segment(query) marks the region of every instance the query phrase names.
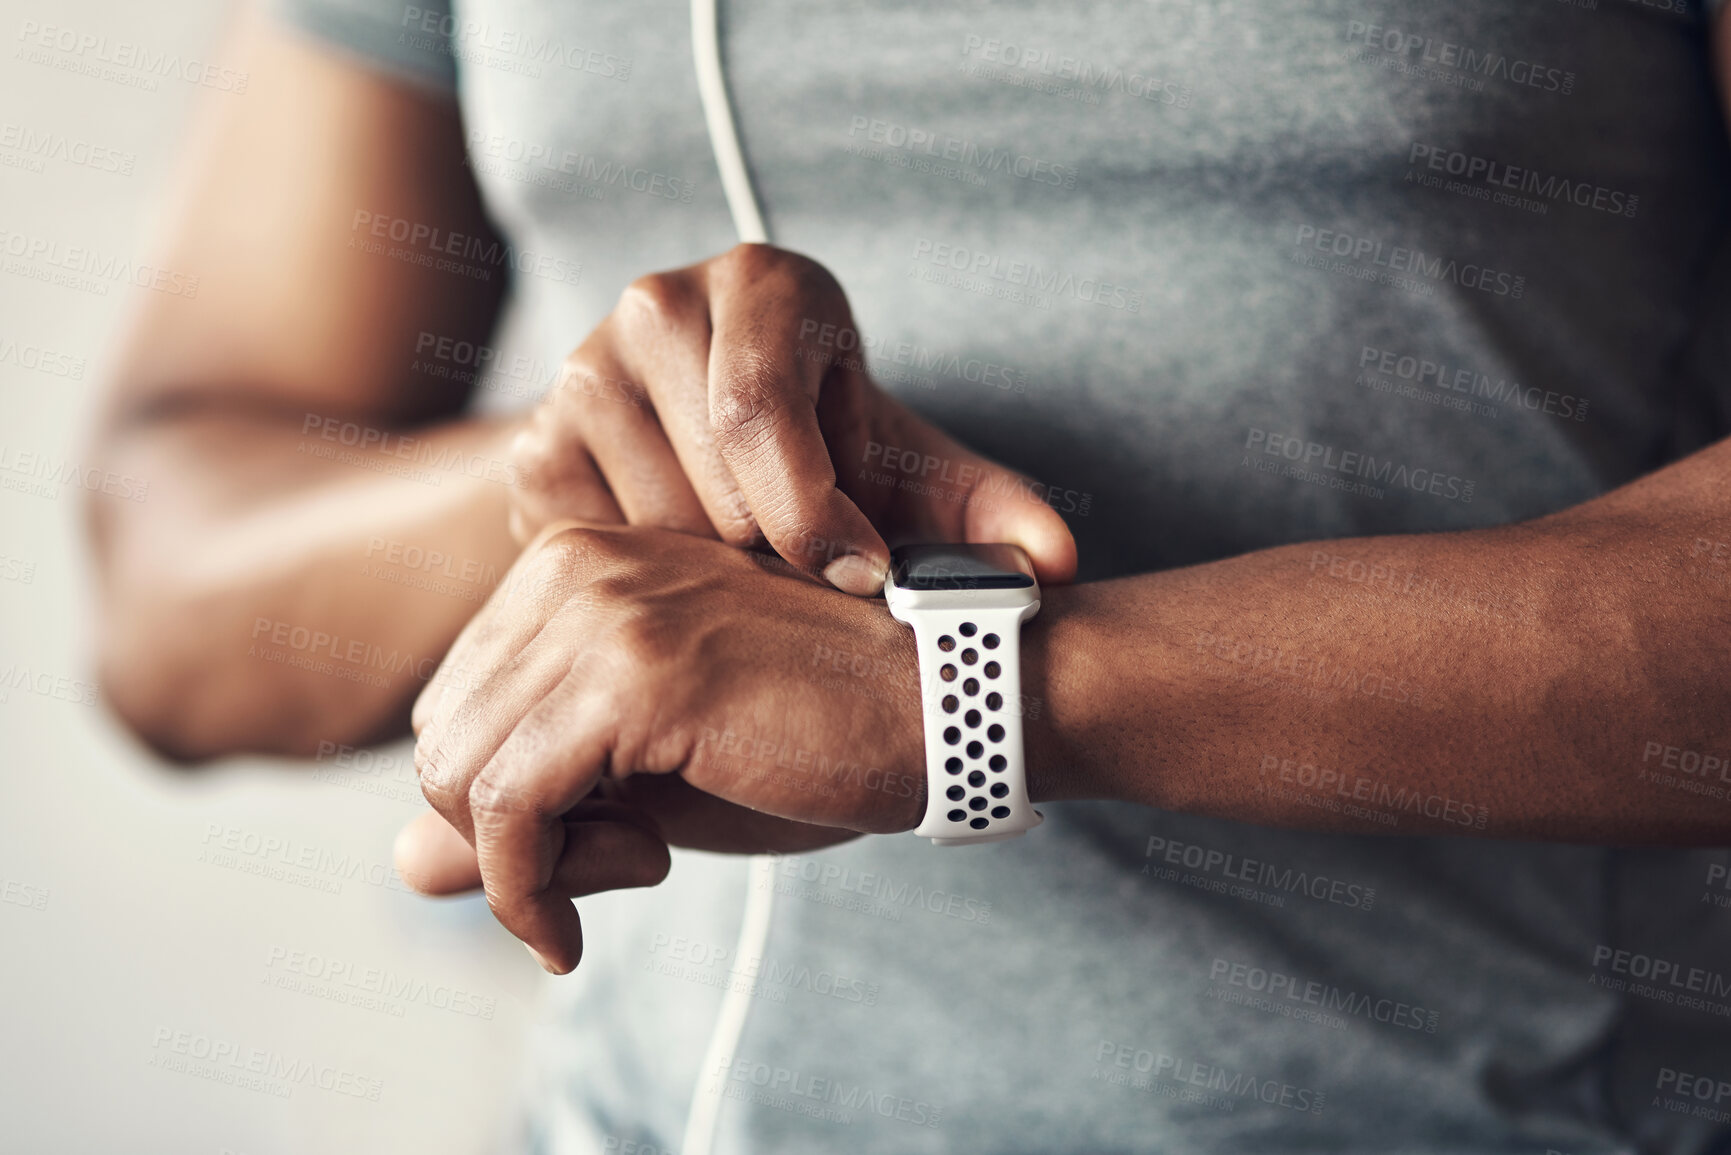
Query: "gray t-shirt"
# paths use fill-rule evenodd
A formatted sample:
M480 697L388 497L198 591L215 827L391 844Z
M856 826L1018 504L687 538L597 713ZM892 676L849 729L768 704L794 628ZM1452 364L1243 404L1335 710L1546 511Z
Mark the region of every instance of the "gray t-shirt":
M1712 324L1727 315L1725 148L1699 7L1679 0L1472 0L1436 7L1381 0L919 3L752 0L722 6L723 50L743 144L775 241L826 263L848 291L880 381L961 438L1036 477L1078 534L1084 579L1145 572L1298 540L1499 525L1577 504L1726 433L1731 364ZM1497 799L1393 796L1371 770L1341 776L1279 746L1233 772L1396 836L1318 836L1105 803L1046 805L1047 825L1015 842L954 852L886 836L771 864L775 906L762 958L732 958L750 878L745 861L684 854L662 888L583 901L589 952L537 1035L527 1145L556 1152L679 1150L694 1092L721 1090L716 1151L1610 1152L1722 1150L1731 1126L1731 958L1725 852L1642 852L1400 835L1495 824ZM448 13L434 0L282 0L295 23L417 83L457 87L476 175L511 252L454 251L473 274L515 269L510 356L489 362L479 404L521 408L637 275L714 255L734 242L697 95L685 3L475 0ZM1337 560L1323 544L1291 579L1479 629L1531 629L1537 610L1506 589L1452 587ZM1245 695L1358 692L1367 711L1450 698L1449 669L1378 672L1345 688L1245 672L1230 645L1200 644L1195 677L1241 679ZM1689 778L1669 735L1634 733L1602 771L1670 790ZM723 988L754 994L732 1062L705 1069ZM1654 546L1706 598L1725 590L1687 540ZM474 370L435 342L429 375ZM888 449L861 468L901 482Z

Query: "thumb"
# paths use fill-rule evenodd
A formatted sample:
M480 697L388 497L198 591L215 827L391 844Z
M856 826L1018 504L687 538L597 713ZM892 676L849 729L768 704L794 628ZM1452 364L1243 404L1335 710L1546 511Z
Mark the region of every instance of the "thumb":
M405 825L396 838L393 849L394 862L399 876L419 893L427 895L450 895L478 888L482 882L476 851L438 812L428 811Z
M863 467L855 473L859 504L870 510L883 535L895 544L928 541L983 543L1002 542L1019 546L1028 554L1041 584L1060 584L1073 580L1078 563L1074 537L1061 515L1046 500L1049 488L966 447L889 396L879 392L879 410L871 424L878 434L859 449Z
M668 849L654 820L636 808L596 798L582 802L564 815L567 833L566 846L547 886L550 891L572 898L608 890L655 885L669 872ZM480 888L484 882L476 852L469 842L437 812L428 811L406 824L399 832L392 849L397 872L413 889L425 896L448 896Z
M1059 513L1045 499L1046 487L983 457L976 457L981 469L981 480L974 486L967 509L962 540L968 543L1005 542L1021 546L1033 563L1038 581L1047 586L1073 581L1078 566L1077 548L1071 531Z

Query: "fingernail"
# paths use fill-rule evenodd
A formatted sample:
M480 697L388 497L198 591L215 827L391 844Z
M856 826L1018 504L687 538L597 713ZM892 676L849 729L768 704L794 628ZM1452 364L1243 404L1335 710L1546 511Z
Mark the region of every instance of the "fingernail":
M885 569L880 565L864 557L856 555L847 555L830 563L823 572L824 578L838 589L853 595L863 597L875 596L882 588L885 578Z
M547 961L534 947L524 944L526 948L531 955L542 968L550 974L558 975L560 972Z

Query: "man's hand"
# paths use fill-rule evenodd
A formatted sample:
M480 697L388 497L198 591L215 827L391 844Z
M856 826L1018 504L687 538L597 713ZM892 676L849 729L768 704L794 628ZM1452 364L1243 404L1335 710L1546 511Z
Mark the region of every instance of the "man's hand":
M1048 586L1073 577L1076 549L1065 524L1021 477L967 450L879 390L866 375L846 298L826 270L802 257L766 246L747 245L691 268L645 277L628 288L615 312L574 352L513 449L522 483L510 491L512 533L525 542L554 520L661 527L749 546L767 541L798 568L856 594L877 592L887 563L886 541L1011 541L1025 547ZM832 844L852 834L847 830L760 813L669 778L605 781L596 793L636 808L674 845L728 852L798 851ZM451 893L481 885L481 872L466 828L458 832L431 814L405 829L396 853L406 878L427 893ZM948 483L901 489L905 461L917 462L915 481L940 468ZM652 855L641 872L649 883L660 879Z
M863 832L900 831L914 827L924 806L923 735L913 638L877 603L842 596L772 560L689 535L559 523L531 543L491 601L463 632L415 707L416 761L424 792L439 814L475 848L481 879L495 915L556 974L572 970L581 954L581 927L569 898L611 886L658 881L652 847L635 845L632 831L607 830L607 837L635 855L630 871L598 852L577 808L596 806L597 787L639 775L673 775L713 798L789 821L782 830L804 848L837 839L811 825ZM421 831L400 843L406 876L432 876L433 852L462 867L448 837ZM826 655L853 654L869 675L836 674Z
M731 854L797 854L832 846L858 836L855 831L788 820L731 803L701 791L675 774L602 779L592 796L564 818L568 828L576 822L590 823L574 834L592 839L605 861L564 871L562 890L574 896L662 882L670 864L666 846L675 846ZM405 826L398 836L394 852L400 874L420 892L432 896L452 895L481 888L483 881L474 847L436 811L428 811ZM603 830L599 823L614 820L635 825L639 829ZM611 809L592 806L596 801L621 804Z
M513 451L526 483L513 494L512 531L525 542L549 522L564 519L654 526L717 538L739 547L766 543L796 568L850 593L872 596L883 586L890 541L1009 541L1026 549L1043 584L1067 581L1075 572L1075 548L1065 524L1018 475L969 451L880 390L868 379L847 299L829 271L803 257L765 245L743 245L699 265L640 278L625 291L618 306L570 357ZM930 481L926 463L956 481L915 496L897 485L903 476L883 459L892 450L900 461L920 462L912 480Z

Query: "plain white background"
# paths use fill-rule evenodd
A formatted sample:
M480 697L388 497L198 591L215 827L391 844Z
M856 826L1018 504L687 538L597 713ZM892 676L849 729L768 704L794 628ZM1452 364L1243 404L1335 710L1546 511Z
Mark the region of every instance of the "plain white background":
M142 262L197 101L245 99L165 76L152 91L33 60L24 48L31 22L105 39L110 56L122 42L189 60L218 61L228 6L215 0L7 0L1 4L0 131L13 143L50 136L135 157L129 176L2 146L0 153L0 544L0 1086L0 1148L8 1152L156 1152L264 1155L312 1152L461 1152L488 1149L508 1121L523 1032L547 979L477 900L431 903L386 882L392 835L423 806L407 778L407 744L383 751L396 765L366 773L248 759L190 772L158 766L101 707L71 701L89 684L90 582L77 483L34 484L23 476L46 460L57 475L81 461L94 401L128 315L146 289L111 282L105 294L41 283L9 255L41 242ZM260 1091L240 1085L246 1062L262 1051L267 1070L314 1073ZM25 365L27 348L85 360L81 380ZM340 1074L349 1089L378 1087L376 1102L318 1085ZM387 984L400 992L371 1006L345 1001ZM457 990L462 1007L493 1007L491 1020L443 1006ZM311 876L335 884L335 893L302 885Z

